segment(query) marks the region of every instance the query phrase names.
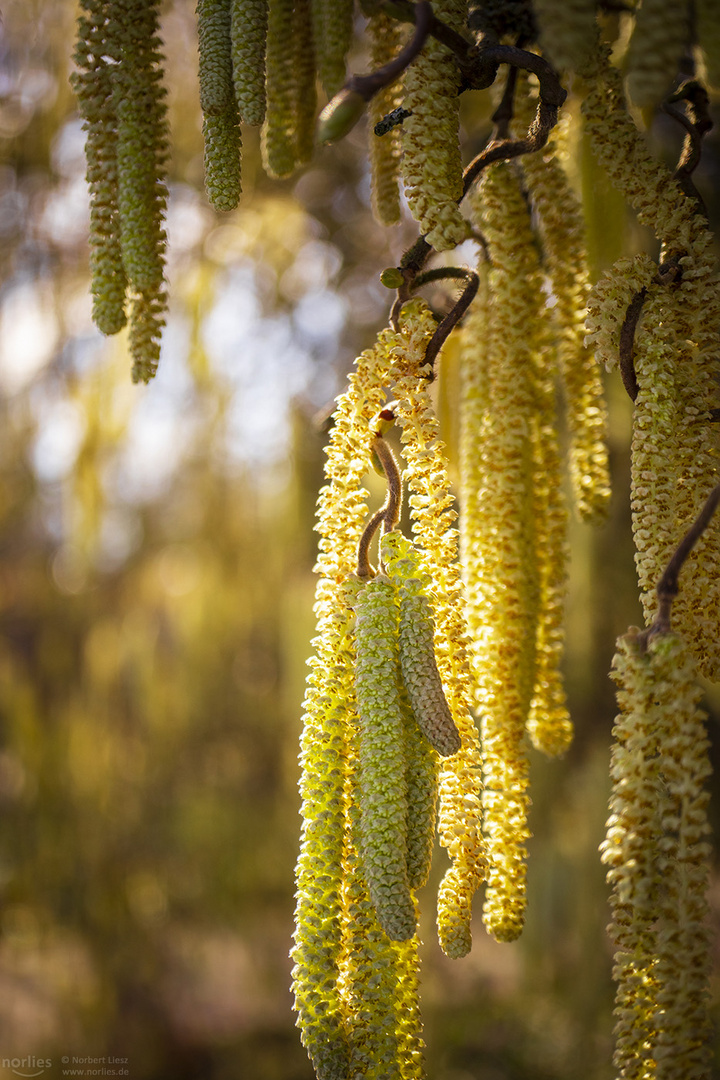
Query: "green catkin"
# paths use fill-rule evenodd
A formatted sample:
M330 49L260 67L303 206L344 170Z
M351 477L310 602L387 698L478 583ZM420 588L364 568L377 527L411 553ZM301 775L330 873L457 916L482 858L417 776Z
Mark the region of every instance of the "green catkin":
M407 806L402 712L397 683L398 607L394 588L386 578L375 578L365 584L355 603L357 656L355 685L360 722L359 745L359 788L361 811L361 856L366 882L381 926L392 940L407 940L416 933L416 914L408 883L406 855L407 843Z
M704 80L709 88L717 92L720 88L720 7L715 0L696 0L694 4L696 28L697 44L703 71Z
M638 107L656 107L670 91L677 74L679 62L689 39L690 21L689 5L687 0L643 0L635 12L635 23L629 45L627 59L627 82L629 95Z
M200 0L197 8L198 20L200 97L203 116L204 165L205 189L210 202L216 210L223 212L232 211L238 204L241 192L241 141L238 110L235 98L231 44L231 0Z
M113 61L113 98L117 121L118 206L122 255L125 272L135 295L131 311L130 347L133 360L133 380L146 382L154 375L159 355L159 341L166 301L163 279L165 237L163 217L167 196L164 180L166 160L168 155L166 109L161 81L162 57L158 32L158 5L140 0L111 0L107 22L114 28L107 53Z
M231 0L230 20L232 75L236 101L241 121L253 126L261 126L265 117L265 56L268 16L268 0Z
M233 68L232 64L230 0L198 0L197 8L198 30L200 100L201 109L204 115L219 115L225 112L233 99Z
M448 249L462 242L467 235L467 223L460 211L458 201L462 193L462 168L459 145L459 108L458 95L460 76L456 61L450 50L430 36L419 56L405 73L405 90L404 107L413 113L403 123L403 150L402 169L406 195L412 213L430 245L439 251ZM465 29L467 5L463 0L439 0L433 8L436 15L460 33Z
M293 14L293 0L269 0L266 69L267 112L262 131L262 151L264 167L270 176L281 178L289 176L295 169L297 162L295 123L296 118L297 77L294 68L296 59Z
M621 712L617 718L611 764L613 785L606 839L601 848L612 888L610 933L617 948L613 976L617 984L614 1062L620 1078L652 1077L656 1080L706 1080L710 1077L708 1007L709 945L707 923L708 845L707 794L702 788L711 772L694 668L683 640L673 633L654 634L647 643L635 630L620 639L612 668Z
M402 149L401 128L397 125L380 137L374 133L374 127L385 115L402 105L402 83L398 81L374 94L368 108L368 132L372 190L372 210L377 221L386 227L399 222L401 214L399 184ZM383 13L377 13L370 16L368 30L371 46L371 69L376 70L392 60L398 53L404 38L402 26L390 16Z
M351 607L360 584L352 580L339 589L323 578L317 588L318 631L305 700L305 711L301 750L302 837L296 872L296 926L292 953L295 1006L302 1038L320 1080L343 1080L347 1073L349 1051L343 1004L338 985L342 940L342 915L345 847L345 809L348 766L347 730L355 722L352 672L354 660Z
M408 702L402 702L405 740L405 776L407 807L407 848L406 855L408 882L411 891L426 885L430 872L436 828L439 762L438 755L421 731Z
M313 33L317 48L317 62L318 70L323 87L328 97L332 98L343 85L346 79L346 56L351 43L353 24L353 0L311 0Z
M83 0L83 10L88 14L79 16L76 48L74 58L79 70L71 78L86 132L87 181L90 193L90 263L92 279L93 319L103 334L116 334L126 323L125 300L127 280L122 261L117 193L117 134L110 65L106 61L104 4L99 0Z
M310 0L296 0L293 14L294 22L293 40L295 53L294 120L296 163L300 165L309 162L313 155L314 147L317 98L315 60L315 44L313 39Z
M204 115L202 129L204 144L204 171L205 189L210 203L219 212L229 212L237 207L241 193L241 143L238 112L235 101L231 100L224 112Z
M434 623L431 606L425 593L426 583L420 567L420 558L410 541L399 533L392 533L383 537L381 544L381 556L400 598L399 635L398 639L400 664L404 685L418 725L436 751L443 756L452 755L460 749L461 740L444 693L435 657L434 646Z
M539 40L544 56L560 71L572 70L582 75L591 65L597 39L596 12L596 0L567 0L562 5L549 0L533 0L533 8L539 28Z

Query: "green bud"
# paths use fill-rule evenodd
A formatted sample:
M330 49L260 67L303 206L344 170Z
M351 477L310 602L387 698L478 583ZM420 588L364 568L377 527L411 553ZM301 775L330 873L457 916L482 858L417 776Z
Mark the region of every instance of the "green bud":
M398 289L404 284L404 277L401 270L396 267L388 267L383 270L380 275L380 281L387 289Z
M319 143L324 144L339 140L349 133L361 117L365 109L366 103L363 97L354 91L343 87L331 100L320 113L317 129L317 139Z

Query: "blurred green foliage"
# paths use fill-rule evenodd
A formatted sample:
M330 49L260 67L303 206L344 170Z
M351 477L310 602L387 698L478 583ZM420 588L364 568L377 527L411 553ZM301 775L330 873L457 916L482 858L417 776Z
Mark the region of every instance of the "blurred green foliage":
M299 830L296 757L306 656L312 631L313 506L321 475L323 433L313 419L338 390L353 358L387 316L387 294L376 277L414 234L407 224L387 236L369 220L369 189L360 134L321 155L298 180L272 185L260 176L251 135L245 149L244 204L221 220L203 201L192 4L176 2L164 16L174 153L169 221L171 312L159 379L149 388L131 388L124 341L103 341L89 324L87 218L80 130L67 81L74 11L51 0L14 0L3 7L0 191L0 598L0 1058L51 1057L54 1078L64 1056L127 1056L133 1080L310 1080L311 1070L293 1027L289 984L294 862ZM616 635L639 620L627 507L629 406L618 383L609 385L615 493L610 521L597 534L575 524L566 675L578 738L564 762L534 759L529 921L520 943L498 946L477 925L473 953L461 962L441 955L430 921L424 927L423 982L430 1074L438 1080L604 1080L611 1076L612 996L604 876L597 853L607 811L609 740L615 708L608 673ZM592 253L597 267L643 242L583 148L577 182L590 194ZM452 448L457 371L448 348L439 385L439 410ZM463 105L470 147L490 126L487 94ZM704 193L716 218L719 204L710 198L718 145L710 142ZM714 742L720 701L707 699ZM427 887L430 912L437 876ZM718 886L710 897L719 920Z

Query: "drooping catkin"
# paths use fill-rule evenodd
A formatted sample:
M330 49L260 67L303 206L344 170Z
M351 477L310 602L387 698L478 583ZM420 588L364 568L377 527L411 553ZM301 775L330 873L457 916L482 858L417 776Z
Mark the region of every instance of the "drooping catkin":
M543 54L559 71L574 71L581 75L587 73L592 64L597 41L596 10L596 0L567 0L561 5L549 0L534 0L533 9L538 23L539 39Z
M673 633L652 634L648 643L635 631L619 639L613 670L621 713L617 716L611 766L613 785L606 839L601 848L613 892L611 934L617 949L613 974L617 983L614 1063L621 1078L644 1076L706 1080L710 1074L707 1007L708 937L705 921L708 854L707 794L702 787L710 772L702 714L697 708L701 693L696 684L694 668L682 639Z
M635 22L630 40L627 57L627 82L629 95L640 108L657 106L670 91L677 76L679 62L689 40L690 24L690 13L688 0L644 0L635 10Z
M681 295L656 284L645 301L643 319L635 334L635 369L639 390L635 405L632 452L632 508L637 570L646 622L651 623L657 608L655 586L668 560L699 511L718 474L720 457L705 403L717 392L709 368L696 362L697 347L689 337ZM717 552L720 531L714 520L689 555L683 588L674 605L674 624L687 642L702 674L709 678L720 679L720 649L717 644L717 620L720 616L720 557Z
M379 223L387 226L395 224L400 220L400 199L399 186L402 139L400 127L395 126L380 137L374 133L375 125L402 103L402 83L398 81L384 88L371 99L368 110L368 132L372 190L372 207L374 216ZM402 25L389 15L380 12L371 15L368 24L368 33L371 45L371 69L376 70L392 60L399 52L403 39Z
M439 769L438 754L421 731L408 702L402 700L401 687L401 703L403 707L405 762L406 760L405 778L407 805L407 848L406 855L408 883L412 891L421 887L427 882L430 871L436 830Z
M313 37L310 7L310 0L295 0L293 16L293 37L295 78L293 106L295 139L295 156L298 165L307 163L313 155L317 98L316 83L315 41Z
M311 0L313 33L317 47L317 67L323 87L328 97L332 98L343 85L346 78L346 56L349 49L352 37L354 7L353 0Z
M345 814L349 764L348 731L354 720L353 670L355 653L352 631L352 606L360 584L352 580L340 587L324 578L318 582L316 602L318 629L306 694L300 761L303 829L296 873L296 903L293 960L293 993L302 1040L320 1080L343 1080L347 1073L349 1053L346 1019L338 985L342 940L343 885L346 838Z
M622 329L630 304L641 291L646 291L657 272L657 264L645 253L629 258L621 258L599 278L589 294L586 318L586 346L593 351L598 362L602 362L608 371L615 370L619 361L620 339Z
M168 152L165 92L161 84L162 58L158 27L158 4L135 0L111 0L108 10L108 25L113 31L107 42L108 57L114 62L112 75L114 108L117 119L118 210L123 267L134 293L131 320L130 347L133 360L133 380L147 381L155 374L159 353L159 342L166 300L163 284L165 237L163 218L167 195L164 179Z
M105 5L101 0L83 0L82 9L85 13L78 16L78 30L74 59L79 70L71 76L86 134L87 179L90 195L90 261L92 280L93 320L104 335L117 333L126 323L125 298L127 279L122 260L117 193L117 132L115 106L113 101L111 68L106 58L106 28Z
M237 207L241 191L241 140L238 111L233 82L233 69L231 35L231 0L199 0L197 9L198 27L200 96L203 119L204 163L205 187L210 204L218 211L227 212Z
M590 283L585 247L582 211L558 156L562 133L554 130L543 153L525 155L522 159L522 169L533 209L537 215L547 274L556 303L551 311L558 338L558 357L565 401L565 416L570 438L569 471L577 511L582 519L592 521L601 519L608 511L610 488L607 440L607 412L599 366L594 355L584 344L584 321ZM526 96L522 113L528 127L535 110L535 101Z
M407 801L405 783L404 726L398 686L398 608L395 589L386 578L378 577L364 584L356 599L356 647L355 684L359 721L359 793L361 812L361 860L364 876L381 926L392 940L407 940L416 933L416 915L407 875Z
M456 518L447 471L447 461L429 391L423 355L435 325L424 302L412 300L401 309L399 334L387 337L393 365L388 377L397 400L394 410L399 425L406 466L402 477L408 489L413 532L419 550L422 571L433 579L436 660L452 717L461 737L461 749L441 765L438 825L440 840L453 861L447 886L440 894L444 907L438 914L442 945L467 950L470 940L468 900L483 879L486 865L485 848L480 826L480 756L477 733L470 711L472 696L467 633L464 620L464 595L457 563L457 532L453 525Z
M434 652L434 624L430 603L425 591L429 583L421 571L419 555L409 540L399 533L390 533L383 537L381 544L381 556L387 571L398 592L399 604L399 652L400 668L412 710L419 726L432 746L443 756L454 754L460 749L461 739L444 694Z
M265 57L268 17L268 0L231 0L230 19L232 74L236 102L241 121L254 126L261 126L265 117Z
M281 178L290 175L296 166L297 156L295 132L296 107L296 86L293 10L293 0L268 0L268 20L266 64L267 111L262 131L262 143L263 165L270 176Z
M419 56L405 73L404 107L413 113L403 123L403 147L402 170L406 194L411 211L430 245L439 251L454 247L467 237L467 223L460 212L457 202L462 193L462 169L458 139L459 121L458 95L460 76L453 53L431 36ZM433 6L435 14L459 32L464 31L467 6L462 0L441 0Z
M522 931L525 902L528 768L525 727L535 684L537 627L540 598L540 584L535 482L537 426L555 423L552 409L547 417L535 411L541 403L547 409L549 395L539 396L539 364L549 365L552 379L552 350L548 345L541 271L532 238L528 210L514 168L503 164L488 168L470 207L488 246L490 265L483 323L469 323L466 366L483 368L462 392L469 395L470 412L462 415L463 465L470 465L478 490L471 495L470 518L464 525L464 561L468 584L468 621L472 638L482 735L484 832L488 846L489 867L484 909L487 929L500 940L511 940ZM467 493L470 480L463 478L463 490Z

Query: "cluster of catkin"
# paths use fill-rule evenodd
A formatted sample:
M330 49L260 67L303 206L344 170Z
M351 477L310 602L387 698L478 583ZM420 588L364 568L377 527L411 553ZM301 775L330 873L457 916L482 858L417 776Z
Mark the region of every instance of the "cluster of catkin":
M298 866L293 982L301 1034L319 1077L381 1076L391 1063L403 1061L404 1076L422 1076L421 1026L417 998L418 954L416 889L427 880L436 829L453 862L438 893L438 926L441 945L450 956L464 955L470 947L470 899L484 875L484 851L479 827L480 766L477 734L469 711L470 689L453 509L443 448L429 397L424 353L436 324L422 301L410 301L401 312L399 331L383 330L373 348L360 355L347 392L339 397L326 462L327 483L320 493L317 528L320 535L316 603L318 630L307 689L301 750L303 831ZM357 576L357 554L368 514L363 478L371 466L374 420L391 394L396 424L400 426L414 542L391 530L380 541L381 572Z
M130 349L133 360L133 380L149 381L157 367L166 298L163 273L165 187L163 179L168 151L160 43L158 35L158 3L141 0L82 0L74 58L77 68L72 78L86 132L87 178L91 196L90 229L93 317L101 332L113 335L125 326L130 308Z

